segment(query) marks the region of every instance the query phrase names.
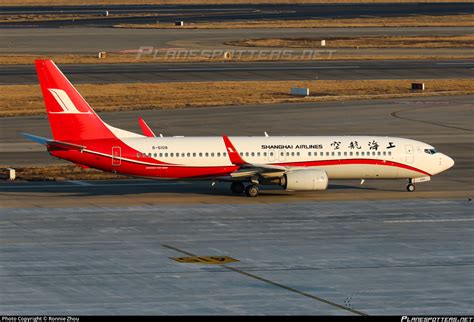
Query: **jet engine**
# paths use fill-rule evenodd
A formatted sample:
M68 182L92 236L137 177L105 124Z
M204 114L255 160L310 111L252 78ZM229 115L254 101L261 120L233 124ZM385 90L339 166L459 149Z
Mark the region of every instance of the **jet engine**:
M327 174L324 170L314 169L302 169L300 170L294 170L285 174L281 179L280 185L286 189L292 191L315 190L323 190L327 189L328 183L328 178Z

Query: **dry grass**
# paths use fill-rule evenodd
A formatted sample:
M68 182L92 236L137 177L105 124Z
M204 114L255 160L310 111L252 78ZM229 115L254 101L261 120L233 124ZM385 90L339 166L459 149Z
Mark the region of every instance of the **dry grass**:
M307 3L390 3L397 2L401 3L422 2L436 2L440 3L445 2L453 2L453 0L53 0L5 0L0 4L3 6L19 6L48 5L62 6L65 5L105 5L132 4L136 5L143 4L152 4L159 5L166 4L170 5L181 4L263 4L267 3L272 4L284 4ZM471 0L459 0L458 2L471 2Z
M49 166L29 167L15 167L17 180L24 180L33 181L37 180L41 181L72 180L95 180L118 179L126 178L125 177L109 173L94 169L86 169L73 165L63 165L57 166L47 165ZM4 180L7 179L6 170L0 178Z
M176 26L172 23L146 24L119 24L114 26L121 28L163 29L238 29L261 28L312 28L335 27L469 27L474 26L474 15L468 14L466 15L434 16L422 16L422 15L402 17L366 18L330 19L290 20L267 20L249 21L217 22L185 23L184 26Z
M326 42L326 48L470 48L474 47L474 35L463 35L461 36L431 36L427 37L423 36L415 36L411 37L401 36L380 37L336 38L325 38ZM297 48L321 48L321 40L324 38L264 38L260 39L251 39L236 41L231 41L224 43L227 45L237 46L260 47Z
M474 93L474 79L437 79L435 80L424 80L427 89L422 93L415 93L410 90L411 80L333 80L299 81L201 82L173 83L138 83L116 84L85 84L77 85L78 89L96 111L109 111L151 109L172 109L176 108L229 105L282 103L287 102L340 100L397 97L417 95L445 95L468 94ZM42 97L38 85L0 85L0 116L32 115L45 113ZM290 87L310 87L311 97L296 97L289 95Z
M127 17L153 17L168 16L168 14L164 15L150 14L143 13L137 14L111 14L107 17L102 14L96 13L98 14L81 14L83 15L75 14L30 14L8 15L0 15L0 22L4 23L5 22L24 22L55 21L63 21L91 19L111 19Z

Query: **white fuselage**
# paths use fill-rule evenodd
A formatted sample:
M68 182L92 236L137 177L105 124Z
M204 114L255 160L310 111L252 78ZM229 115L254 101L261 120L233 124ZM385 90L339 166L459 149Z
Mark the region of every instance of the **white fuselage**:
M326 171L329 179L384 179L429 177L450 168L454 163L452 159L442 153L436 152L432 146L422 142L404 138L369 136L296 136L292 137L229 137L235 148L246 163L253 164L277 165L293 168L301 168L316 167ZM223 167L232 166L222 137L203 137L125 138L120 138L125 144L142 153L142 156L166 163L168 167Z

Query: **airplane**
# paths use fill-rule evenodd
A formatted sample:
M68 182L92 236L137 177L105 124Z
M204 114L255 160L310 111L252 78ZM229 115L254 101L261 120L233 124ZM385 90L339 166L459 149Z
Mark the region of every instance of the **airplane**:
M244 193L250 197L258 197L261 185L277 185L288 191L314 191L327 189L329 180L342 179L361 179L361 184L367 179L408 179L406 190L415 191L415 183L427 182L435 175L452 167L455 161L428 144L411 139L379 136L269 136L266 132L264 137L230 137L226 135L210 137L166 137L155 134L143 119L138 119L143 135L113 127L101 119L51 60L36 60L35 64L52 133L52 139L23 133L26 138L45 145L49 155L72 162L80 166L93 168L122 175L153 179L190 180L206 180L214 182L230 182L231 191L236 194Z

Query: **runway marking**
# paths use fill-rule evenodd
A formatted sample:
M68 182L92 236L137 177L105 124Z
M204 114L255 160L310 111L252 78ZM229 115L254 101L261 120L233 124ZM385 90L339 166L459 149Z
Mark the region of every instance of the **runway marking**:
M91 183L90 183L78 180L67 180L65 181L76 185L85 186L92 186L95 184Z
M193 71L197 72L210 71L251 71L274 70L307 70L330 69L357 69L361 66L321 66L319 67L250 67L236 68L232 67L216 68L192 68L194 69L188 68L174 68L166 69L169 71Z
M441 222L459 222L474 221L474 218L461 218L459 219L437 219L417 220L400 220L384 221L384 223L422 223Z
M363 316L367 316L368 314L339 304L305 292L296 289L261 277L230 266L224 265L220 266L224 268L246 276L263 282L289 291L309 298L318 301L338 308L352 313ZM172 246L166 245L161 246L190 256L196 256L196 255Z
M424 106L422 107L416 107L404 109L392 112L390 115L396 118L410 121L428 124L443 127L450 128L467 131L474 131L474 130L462 127L448 125L440 123L427 121L423 120L414 119L406 117L400 116L399 114L403 112L417 110L415 109L425 108L423 109L434 108L438 106Z
M449 62L439 63L439 62L434 64L439 65L473 65L474 63L470 62Z
M239 261L235 259L227 256L191 256L189 257L171 257L171 259L181 263L196 264L217 265L234 262L238 262Z

